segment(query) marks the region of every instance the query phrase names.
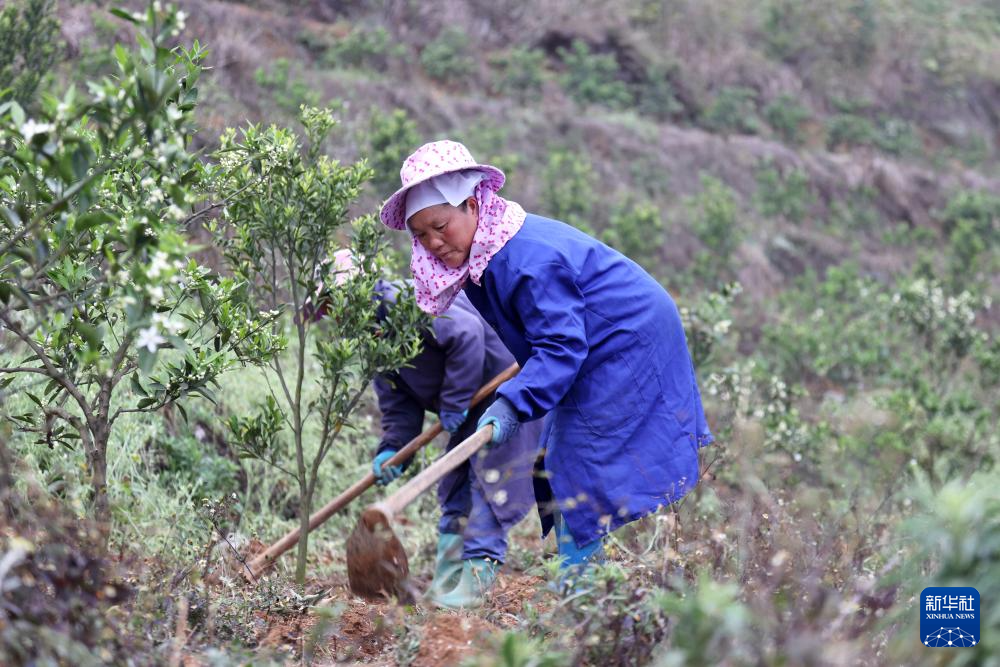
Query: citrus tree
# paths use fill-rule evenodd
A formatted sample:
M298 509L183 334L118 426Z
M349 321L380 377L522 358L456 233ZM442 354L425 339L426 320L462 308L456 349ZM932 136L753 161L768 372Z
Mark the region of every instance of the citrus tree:
M304 583L310 516L321 465L376 374L402 366L419 351L421 329L427 324L409 289L402 290L394 307L383 308L375 289L387 261L385 236L372 215L351 219L350 208L372 171L364 163L342 164L322 154L322 145L335 123L330 111L303 107L301 117L305 132L305 143L289 129L249 125L238 135L232 129L224 135L218 157L218 197L228 201L221 223L215 228L234 276L249 287L253 298L271 311L289 315L272 323L273 336L289 336L289 354L270 358L268 386L272 389L259 414L231 419L230 428L245 454L264 461L287 473L298 484L300 532L295 576L300 587ZM335 251L349 245L356 270L345 271L331 260ZM295 463L285 465L289 454Z
M36 434L38 445L83 447L96 519L110 519L106 492L107 448L115 422L126 413L154 411L192 395L213 399L212 386L218 376L236 362L258 363L269 359L279 342L269 329L275 314L260 312L248 299L249 292L239 280L217 276L194 260L186 229L195 217L203 171L188 147L203 52L197 42L190 48L167 48L183 26L184 13L156 7L143 12L113 11L139 28L137 50L115 47L118 75L90 83L86 95L71 88L63 96L44 98L38 117L28 117L16 101L0 105L0 366L0 403L14 390L27 396L33 407L7 415L21 430Z

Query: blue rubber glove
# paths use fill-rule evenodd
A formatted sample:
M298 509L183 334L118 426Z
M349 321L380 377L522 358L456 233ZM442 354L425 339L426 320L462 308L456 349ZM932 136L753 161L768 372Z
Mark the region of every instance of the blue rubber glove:
M490 406L480 419L477 425L477 431L488 424L493 424L493 433L489 445L502 444L511 438L517 431L519 423L516 413L511 403L505 397L498 397L494 403Z
M397 465L385 467L383 464L389 460L399 450L391 449L386 449L376 455L373 461L373 473L379 486L384 486L401 476L403 469L403 465Z
M450 433L453 433L459 429L465 421L468 414L468 410L460 412L440 411L439 418L444 429Z

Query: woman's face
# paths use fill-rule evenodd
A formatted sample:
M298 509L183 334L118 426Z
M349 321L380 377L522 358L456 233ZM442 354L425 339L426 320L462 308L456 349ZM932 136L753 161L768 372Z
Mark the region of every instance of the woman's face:
M409 219L408 224L412 234L424 248L450 268L458 268L468 259L478 223L478 202L473 196L466 201L464 209L446 203L428 207L416 213Z

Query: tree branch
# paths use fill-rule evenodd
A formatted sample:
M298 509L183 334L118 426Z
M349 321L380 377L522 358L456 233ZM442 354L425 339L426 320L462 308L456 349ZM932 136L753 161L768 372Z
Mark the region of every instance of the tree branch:
M110 169L113 163L110 162L96 169L85 178L79 181L65 191L63 195L54 201L36 216L0 248L0 255L5 255L18 243L31 233L45 221L47 217L67 203L94 180Z
M251 181L226 197L222 201L214 203L184 219L180 224L185 228L201 216L205 215L211 211L225 206L229 203L236 197L252 187L262 182L270 176L270 172L263 173L256 179Z
M54 416L64 420L73 426L78 432L84 447L84 451L89 454L93 448L93 443L90 432L79 417L70 413L62 407L51 405L43 407L43 412L48 416Z
M79 390L77 386L55 367L51 360L39 344L30 337L24 334L19 325L11 320L6 312L0 312L0 320L32 350L38 359L44 366L49 377L62 385L69 395L73 397L83 412L88 426L95 427L96 423L86 398Z

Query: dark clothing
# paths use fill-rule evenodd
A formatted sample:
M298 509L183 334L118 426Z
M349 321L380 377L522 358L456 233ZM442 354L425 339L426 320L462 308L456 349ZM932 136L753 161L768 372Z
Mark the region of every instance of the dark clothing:
M529 214L520 230L491 258L479 286L467 281L464 292L520 363L523 371L496 392L511 402L523 421L549 414L543 439L545 465L556 500L576 543L583 547L616 528L683 497L699 481L698 449L711 441L679 313L669 294L637 264L600 242L563 223Z
M374 384L382 416L383 439L378 451L388 448L399 449L421 432L425 411L437 413L443 410L460 412L468 408L472 396L482 386L515 361L494 331L488 328L463 294L443 315L433 320L433 330L425 333L422 351L401 370L377 377ZM515 436L502 446L482 450L470 460L472 472L467 463L448 474L440 483L438 493L442 509L442 532L463 532L453 529L461 517L467 517L475 504L470 496L469 485L478 487L503 530L508 530L525 516L534 504L532 473L538 453L542 424L540 420L522 424ZM491 396L470 411L461 429L451 435L448 445L449 450L473 434L479 418L495 397ZM383 281L379 287L385 301L394 301L397 287Z

